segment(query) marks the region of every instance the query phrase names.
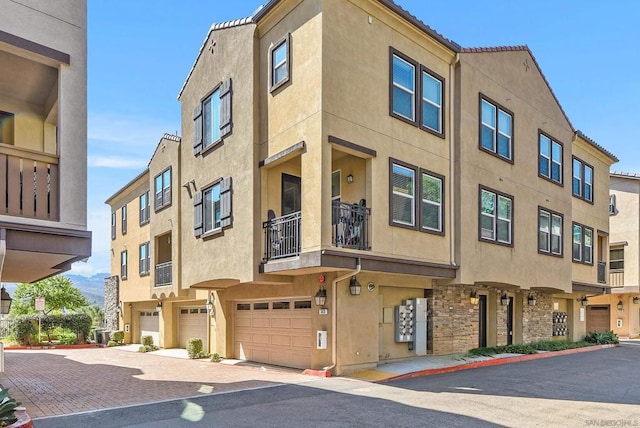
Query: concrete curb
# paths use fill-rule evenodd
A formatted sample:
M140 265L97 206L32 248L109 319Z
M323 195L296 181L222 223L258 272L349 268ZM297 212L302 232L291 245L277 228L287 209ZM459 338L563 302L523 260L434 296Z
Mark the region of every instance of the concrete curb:
M5 346L4 350L44 350L67 349L77 349L100 348L104 348L107 346L103 344L84 344L80 345L45 345L23 346Z
M382 383L390 381L409 379L417 377L446 373L482 367L500 365L512 363L539 359L586 352L616 347L618 344L607 344L605 345L596 345L587 347L563 350L561 351L554 351L523 355L466 363L458 365L432 369L427 369L419 371L390 377L382 380L374 381L374 383Z

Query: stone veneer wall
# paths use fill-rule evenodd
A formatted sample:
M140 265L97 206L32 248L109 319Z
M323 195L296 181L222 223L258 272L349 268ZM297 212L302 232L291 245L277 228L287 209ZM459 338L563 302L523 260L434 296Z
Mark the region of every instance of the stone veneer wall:
M529 293L523 293L523 343L529 343L552 339L553 316L553 304L551 294L531 292L530 294L536 298L536 306L529 306L527 300Z
M479 314L477 305L472 305L469 300L470 293L474 288L457 285L451 286L436 286L433 290L433 296L428 304L431 309L430 318L431 316L432 351L434 355L444 355L465 352L470 349L477 347L478 343Z
M118 330L119 324L119 315L117 310L119 299L118 300L119 292L119 277L116 275L104 279L104 310L105 328L110 331Z

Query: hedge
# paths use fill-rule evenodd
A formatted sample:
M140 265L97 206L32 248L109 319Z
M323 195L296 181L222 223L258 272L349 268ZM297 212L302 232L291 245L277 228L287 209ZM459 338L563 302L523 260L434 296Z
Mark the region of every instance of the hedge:
M49 332L55 328L58 327L72 331L79 337L83 337L85 341L88 339L92 323L91 316L84 314L68 314L64 315L50 314L41 317L41 328L43 332ZM38 329L38 323L39 315L24 315L17 317L15 322L12 328L12 332L16 340L22 345L30 344L32 335L37 335Z

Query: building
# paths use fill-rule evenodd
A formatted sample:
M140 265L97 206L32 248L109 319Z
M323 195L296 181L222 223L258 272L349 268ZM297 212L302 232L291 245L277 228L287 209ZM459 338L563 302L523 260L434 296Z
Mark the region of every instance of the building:
M606 262L608 227L608 167L616 158L573 128L527 47L465 49L442 36L391 1L273 0L249 18L213 25L179 94L182 110L182 135L177 155L166 157L149 177L150 188L163 203L151 213L151 245L170 232L172 272L171 289L156 286L147 294L149 303L162 308L159 314L159 346L182 346L185 336L205 334L207 349L220 355L294 367L330 370L337 374L373 366L382 361L423 355L462 352L477 346L514 343L584 334L586 328L581 300L584 293L605 293L607 278L598 278L596 255ZM572 196L570 165L582 165L580 195ZM165 204L163 173L170 173L169 205ZM152 264L159 252L151 248Z
M88 258L91 254L91 233L87 229L87 7L85 0L67 0L54 3L36 0L17 2L2 0L0 4L0 167L0 275L1 282L33 282L69 270L73 262Z
M611 173L609 212L610 216L610 245L609 268L609 283L612 288L610 295L598 296L589 299L590 330L608 331L612 330L620 337L636 337L640 335L640 281L639 274L640 262L639 258L640 244L640 176L636 174L617 172Z

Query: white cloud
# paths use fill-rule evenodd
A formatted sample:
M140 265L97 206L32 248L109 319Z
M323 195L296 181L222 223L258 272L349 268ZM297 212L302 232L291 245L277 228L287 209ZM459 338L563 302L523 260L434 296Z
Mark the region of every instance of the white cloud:
M114 168L123 169L136 169L138 170L146 168L148 160L143 158L128 158L116 156L110 156L88 155L88 167Z
M107 113L108 114L88 112L88 139L104 142L119 143L125 143L129 149L132 145L142 148L154 147L158 142L164 133L169 133L173 134L180 131L180 124L179 120L168 121L157 118L129 115L125 116L117 114Z

